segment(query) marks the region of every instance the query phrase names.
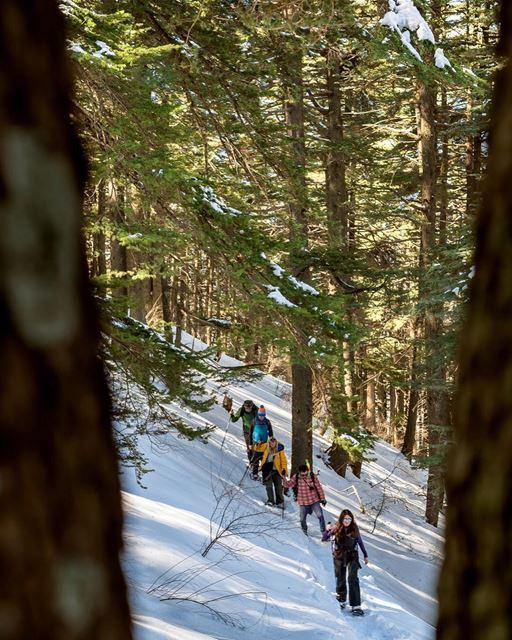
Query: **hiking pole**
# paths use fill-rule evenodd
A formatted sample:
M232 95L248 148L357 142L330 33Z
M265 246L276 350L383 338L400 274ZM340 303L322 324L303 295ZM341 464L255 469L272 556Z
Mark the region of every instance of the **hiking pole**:
M240 483L240 486L243 481L249 470L250 468L252 472L252 466L254 463L255 452L251 450L251 456L244 472L241 479L239 485Z
M224 433L223 439L222 440L220 449L222 450L224 445L225 440L229 429L230 421L231 423L231 418L230 414L228 414L228 418Z

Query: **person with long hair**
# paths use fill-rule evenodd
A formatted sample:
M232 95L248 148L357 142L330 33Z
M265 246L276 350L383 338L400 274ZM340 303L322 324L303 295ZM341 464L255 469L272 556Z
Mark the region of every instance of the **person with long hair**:
M358 571L361 567L358 554L358 545L362 552L365 564L368 565L368 556L358 527L352 512L348 508L341 511L337 522L326 530L322 538L325 541L331 539L336 586L337 599L342 609L346 608L347 594L347 580L349 601L353 615L364 615L361 606L361 598Z

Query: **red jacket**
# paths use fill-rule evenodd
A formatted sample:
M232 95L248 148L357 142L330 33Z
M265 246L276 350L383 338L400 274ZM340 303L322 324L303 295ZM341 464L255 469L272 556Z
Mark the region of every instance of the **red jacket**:
M320 501L325 500L325 494L318 478L314 473L308 473L308 475L302 478L299 473L293 476L288 480L283 480L283 485L289 488L297 487L297 503L302 506L307 506Z

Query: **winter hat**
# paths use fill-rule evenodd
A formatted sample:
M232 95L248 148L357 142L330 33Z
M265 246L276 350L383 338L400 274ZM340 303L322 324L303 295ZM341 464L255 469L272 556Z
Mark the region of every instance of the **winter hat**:
M243 401L243 406L249 409L250 409L254 406L254 402L252 401L253 400L247 399Z
M266 417L266 411L264 406L262 405L261 404L258 410L258 414L257 412L258 417Z

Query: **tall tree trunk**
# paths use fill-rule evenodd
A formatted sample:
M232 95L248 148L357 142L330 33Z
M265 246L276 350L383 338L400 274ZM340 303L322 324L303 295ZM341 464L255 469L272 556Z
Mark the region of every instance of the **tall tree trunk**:
M105 275L107 271L106 258L106 239L103 231L97 231L92 234L93 250L93 256L91 274L93 277L98 276ZM103 221L106 215L106 203L105 184L103 179L99 181L97 195L97 219L100 224Z
M468 316L461 343L455 426L456 444L452 451L447 480L448 505L446 531L445 559L439 586L439 618L437 630L437 640L507 640L512 637L512 620L510 605L512 590L512 538L511 534L512 493L512 344L510 319L512 312L512 128L512 3L502 1L500 53L508 58L506 65L499 73L495 84L489 167L482 207L478 220L475 265Z
M348 222L349 200L346 178L346 162L342 147L343 141L342 92L342 81L340 51L330 44L327 48L325 54L327 109L323 111L327 128L328 147L325 159L325 174L328 244L333 253L343 255L348 249ZM327 375L327 384L329 388L329 400L331 421L336 434L347 428L351 421L347 419L353 407L352 397L353 395L351 373L350 350L349 342L345 341L339 355L338 362ZM334 441L332 457L347 456L344 451L337 452L339 445ZM338 285L333 286L333 293ZM342 274L344 280L346 274Z
M372 433L376 433L377 420L376 419L376 384L374 378L372 377L365 382L365 413L364 420L365 428Z
M109 419L109 397L98 352L99 326L89 291L83 241L80 230L80 211L85 171L77 139L70 126L69 71L65 56L66 43L61 15L54 0L4 0L0 5L0 217L3 225L0 240L0 307L1 311L0 356L6 372L0 382L0 567L0 634L3 640L129 640L131 633L125 583L120 566L122 514L116 457Z
M442 443L440 428L447 423L444 412L445 372L440 351L440 340L442 333L439 305L431 300L429 284L425 282L428 269L434 262L437 245L436 230L437 137L436 116L436 97L433 88L424 82L419 82L417 95L419 152L421 176L421 200L423 211L423 218L421 230L421 253L423 260L420 291L423 297L426 358L426 392L429 456L429 468L427 488L426 520L437 527L439 513L444 495L442 470L438 459Z
M346 163L342 148L343 138L342 99L340 61L340 52L329 47L326 54L326 71L327 109L327 135L329 143L326 161L326 201L328 216L329 245L339 250L344 250L347 246L349 198L346 180Z
M307 199L305 170L306 160L304 117L303 61L301 47L286 42L283 46L282 72L283 76L284 104L287 134L291 142L287 160L287 171L289 178L289 194L290 234L292 258L292 270L294 275L304 280L308 280L308 271L303 264L303 253L308 244ZM291 352L292 398L292 469L297 469L298 465L312 459L312 389L313 381L311 368L304 358L304 352L307 348L307 336L302 326L294 326L297 345Z
M442 118L441 143L441 150L440 171L439 180L440 184L439 211L439 241L440 245L444 245L446 240L448 221L448 205L449 201L448 192L449 151L449 142L448 131L449 119L446 88L441 88L441 106L440 113Z
M380 428L389 428L388 413L388 401L386 385L379 379L376 383L376 398L377 402L376 411L377 423Z
M419 366L418 347L417 343L420 319L416 319L411 333L412 341L412 350L410 366L409 391L406 425L403 443L401 451L404 456L411 460L413 454L416 441L416 435L419 397L418 384L418 370Z
M110 180L108 184L107 195L107 208L110 217L115 226L120 227L125 224L124 202L125 198L125 192L123 187ZM128 259L126 246L120 243L115 235L111 238L110 245L111 271L114 272L113 279L115 280L126 275L128 268ZM114 286L112 292L113 297L121 299L123 309L127 314L128 306L128 290L127 286L123 284L122 286Z

